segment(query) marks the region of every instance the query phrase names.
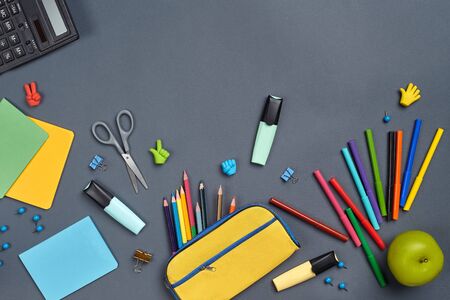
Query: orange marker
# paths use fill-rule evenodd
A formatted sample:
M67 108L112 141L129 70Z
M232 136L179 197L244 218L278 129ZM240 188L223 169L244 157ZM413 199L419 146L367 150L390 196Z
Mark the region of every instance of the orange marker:
M399 212L400 198L401 184L400 182L401 178L402 152L402 147L403 131L399 130L400 131L396 131L396 135L395 156L396 159L395 164L394 187L394 194L392 206L392 220L398 220Z
M233 196L229 209L229 213L231 214L232 213L236 210L236 198L237 197Z

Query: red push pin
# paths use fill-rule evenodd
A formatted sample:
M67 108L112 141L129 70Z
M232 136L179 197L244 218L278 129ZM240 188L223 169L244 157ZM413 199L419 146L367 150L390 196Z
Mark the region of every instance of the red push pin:
M26 101L28 104L28 105L32 107L37 106L40 104L41 100L41 96L39 92L37 92L36 82L32 82L29 84L25 83L24 86L24 87L26 94Z

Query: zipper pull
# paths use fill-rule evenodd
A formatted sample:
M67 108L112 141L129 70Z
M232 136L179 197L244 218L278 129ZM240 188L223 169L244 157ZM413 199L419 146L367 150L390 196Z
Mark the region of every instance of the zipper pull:
M207 270L213 272L217 271L216 270L216 268L208 265L209 266L203 266L201 267L201 271Z

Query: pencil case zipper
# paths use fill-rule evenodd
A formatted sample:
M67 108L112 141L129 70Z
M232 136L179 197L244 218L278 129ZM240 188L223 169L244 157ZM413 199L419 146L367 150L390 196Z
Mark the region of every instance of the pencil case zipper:
M174 284L170 284L166 274L165 278L166 286L177 299L179 299L174 289L187 281L201 271L205 270L214 271L214 267L209 266L214 262L238 246L278 220L286 231L293 242L299 247L301 246L294 236L288 225L286 224L284 220L278 217L278 215L269 208L263 205L257 204L249 204L224 217L203 231L174 254L170 258L166 266L166 269L174 257L211 232L228 221L235 215L246 209L253 207L262 207L271 212L274 217L266 223L255 229L230 245L206 261Z

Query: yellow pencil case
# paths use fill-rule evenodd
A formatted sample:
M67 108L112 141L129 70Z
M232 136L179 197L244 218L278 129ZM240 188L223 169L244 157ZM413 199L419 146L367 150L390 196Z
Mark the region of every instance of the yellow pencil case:
M272 270L292 255L300 247L299 243L292 234L289 228L282 219L269 209L260 205L249 205L223 218L202 232L171 257L167 265L166 276L166 284L176 299L192 300L213 299L230 299L240 293Z

